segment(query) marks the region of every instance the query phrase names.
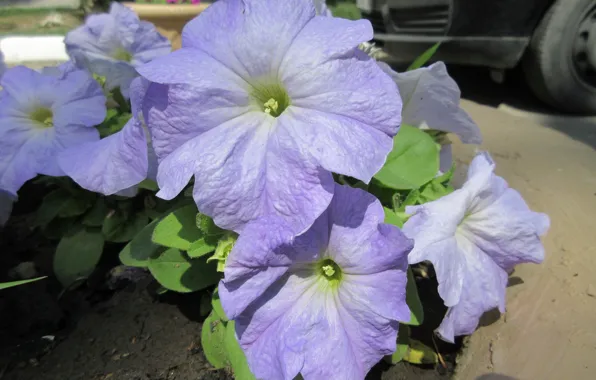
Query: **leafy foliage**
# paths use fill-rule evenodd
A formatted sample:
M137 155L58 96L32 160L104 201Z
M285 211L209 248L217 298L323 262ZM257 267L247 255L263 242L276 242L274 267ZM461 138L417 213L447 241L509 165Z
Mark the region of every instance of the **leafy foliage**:
M432 138L422 131L417 128L403 124L394 139L394 145L392 150L388 156L385 164L374 178L379 182L386 187L397 190L406 190L417 189L431 180L437 173L439 169L439 150Z
M61 239L56 250L53 263L54 273L63 286L67 287L76 281L86 278L93 272L102 254L104 243L104 238L98 228L84 227L80 227L68 234Z
M31 279L15 281L10 282L0 283L0 290L22 285L44 279L48 276L42 276L44 277L40 277Z

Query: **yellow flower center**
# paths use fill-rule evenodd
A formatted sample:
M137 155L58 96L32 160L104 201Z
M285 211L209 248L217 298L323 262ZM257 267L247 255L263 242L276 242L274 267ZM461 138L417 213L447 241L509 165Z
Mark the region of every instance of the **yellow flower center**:
M44 128L48 128L53 127L53 114L50 108L43 107L39 107L30 114L30 118Z

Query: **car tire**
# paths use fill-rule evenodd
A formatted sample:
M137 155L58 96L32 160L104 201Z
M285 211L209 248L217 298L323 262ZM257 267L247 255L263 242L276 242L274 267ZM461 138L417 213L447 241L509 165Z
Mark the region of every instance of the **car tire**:
M585 113L592 114L596 113L596 70L592 81L589 69L580 68L580 61L577 54L580 34L580 28L596 14L596 0L556 0L544 16L534 34L522 62L526 80L535 95L543 101L560 110L576 113ZM589 36L594 43L596 51L596 28L593 36ZM582 33L581 38L585 37Z

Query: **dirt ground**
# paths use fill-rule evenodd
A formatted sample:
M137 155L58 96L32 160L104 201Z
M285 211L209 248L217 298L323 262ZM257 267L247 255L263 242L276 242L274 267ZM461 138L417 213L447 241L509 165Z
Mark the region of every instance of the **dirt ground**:
M546 114L524 94L505 90L489 83L485 78L476 83L469 75L460 82L464 95L475 101L464 101L464 107L480 125L485 141L482 147L491 153L497 164L496 171L521 193L534 210L548 213L551 219L551 228L544 240L547 254L544 264L519 266L512 275L517 278L516 284L508 289L507 312L497 323L481 328L468 340L464 353L458 360L456 378L463 380L474 379L487 374L503 374L522 380L595 379L596 372L596 269L596 118L556 116ZM462 162L470 162L474 149L458 144L455 150L456 157Z

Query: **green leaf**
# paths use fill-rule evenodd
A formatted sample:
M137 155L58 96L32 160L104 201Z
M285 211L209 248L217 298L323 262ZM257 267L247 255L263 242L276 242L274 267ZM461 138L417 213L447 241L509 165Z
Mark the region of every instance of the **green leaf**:
M200 300L199 311L199 315L202 317L206 316L212 312L213 311L212 302L212 296L210 295L206 292L202 292Z
M407 71L409 71L417 69L425 65L434 55L438 49L441 43L439 42L438 42L431 47L414 60L414 62L408 67Z
M223 234L225 231L217 226L212 219L206 215L197 212L196 217L196 225L199 230L206 236L219 235Z
M413 273L410 267L408 267L407 276L406 297L406 301L411 311L411 319L407 324L409 325L418 326L422 324L424 319L424 314L422 304L419 297L416 283L414 278Z
M216 270L216 263L206 263L205 258L193 259L189 259L179 250L174 248L170 248L156 258L150 258L148 268L157 281L166 288L177 292L186 293L200 290L217 283L220 279L220 275Z
M383 185L398 190L404 190L417 189L434 178L439 169L439 151L432 138L422 131L417 128L403 124L394 139L394 145L392 150L388 156L385 164L380 171L373 177Z
M79 216L85 213L93 204L93 199L89 197L87 193L81 192L74 195L71 194L69 198L63 204L58 213L58 217L62 218Z
M94 270L100 259L103 249L104 243L104 239L98 228L80 228L73 232L62 238L57 247L55 252L53 264L55 275L65 288L81 278L87 278Z
M77 219L78 218L56 218L43 227L42 232L46 238L54 240L58 240L62 238L65 234L71 230Z
M396 364L404 359L404 358L408 352L409 346L410 334L410 330L408 326L401 323L399 324L398 339L397 337L396 351L391 355L385 357L385 360L391 364Z
M96 227L100 227L102 226L107 213L107 208L105 202L105 198L100 196L97 199L95 203L82 219L82 224L87 226Z
M391 208L384 207L385 214L385 218L384 223L391 224L401 228L404 224L402 218L399 217L397 213L390 209Z
M196 225L196 216L197 212L196 205L192 204L178 209L166 216L158 223L153 234L153 239L154 243L173 248L177 248L185 251L190 249L192 243L204 237Z
M146 179L141 182L138 185L139 188L148 190L152 191L156 191L159 189L157 184L155 181L148 179Z
M105 218L102 230L106 240L110 242L125 243L130 241L149 223L149 219L144 212L140 212L133 215L129 218L126 218L127 211L117 210L109 214Z
M218 318L216 314L212 312L203 322L201 334L201 343L205 356L211 365L217 369L225 368L228 364L228 358L227 351L225 346L226 328L225 324Z
M244 353L237 340L235 330L235 322L230 320L227 324L225 335L225 346L227 351L228 357L234 376L235 380L257 380L250 370Z
M43 279L44 279L48 276L42 276L44 277L40 277L31 279L15 281L10 282L0 283L0 290L25 284L37 281Z
M228 319L222 307L218 292L218 288L216 288L212 294L211 303L213 311L222 321L228 321Z
M125 125L130 119L133 116L129 113L115 113L117 114L107 115L111 117L105 119L105 121L97 127L101 138L104 138L114 134L122 130Z
M119 105L121 113L122 112L123 112L127 113L131 111L130 102L126 99L124 97L119 87L114 89L113 88L112 94L114 101Z
M40 207L36 212L36 216L35 227L42 227L46 225L58 216L64 205L68 201L70 197L70 193L63 189L58 189L51 192L45 196Z
M156 256L162 247L153 243L152 238L153 232L158 221L158 219L145 226L122 250L119 254L119 258L123 265L138 267L148 267L150 258Z
M190 258L198 258L206 255L213 252L216 248L219 240L219 236L206 236L192 243L191 244L187 252Z

